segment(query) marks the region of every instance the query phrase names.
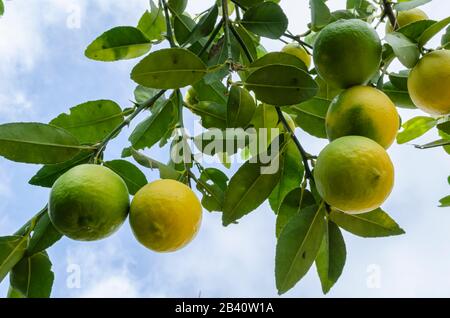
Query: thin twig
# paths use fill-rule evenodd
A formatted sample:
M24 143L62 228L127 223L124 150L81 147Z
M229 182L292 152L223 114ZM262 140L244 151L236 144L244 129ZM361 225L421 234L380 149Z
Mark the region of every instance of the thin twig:
M305 177L310 180L313 180L313 176L308 163L309 154L307 153L303 147L287 122L282 111L280 107L276 107L277 114L279 119L282 123L287 132L290 134L293 140L301 155L305 170Z
M164 9L164 13L166 25L167 33L167 38L169 42L171 47L176 47L176 46L173 35L171 23L170 19L169 10L167 4L165 0L160 0L160 4Z
M388 17L390 22L392 26L394 31L399 27L396 15L392 7L392 3L388 0L383 0L383 5L384 11L383 9L384 14Z
M253 58L249 50L245 44L245 43L240 35L231 23L230 25L230 29L236 38L244 52L247 58L250 62L253 62Z
M228 6L228 0L222 0L222 13L224 21L224 22L223 26L225 39L227 47L227 57L230 62L232 59L232 51L230 35L230 24ZM230 65L231 67L231 62Z

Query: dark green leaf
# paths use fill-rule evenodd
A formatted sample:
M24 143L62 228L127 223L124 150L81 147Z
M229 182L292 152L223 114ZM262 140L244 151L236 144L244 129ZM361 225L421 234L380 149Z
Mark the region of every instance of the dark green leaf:
M446 28L446 32L442 35L441 40L441 46L446 49L449 49L450 47L450 26Z
M397 88L401 90L406 91L408 90L407 83L409 72L409 70L403 70L398 73L390 73L389 76L390 82Z
M139 124L137 126L132 133L129 138L129 140L132 144L134 148L138 150L151 147L163 138L174 118L176 114L177 110L174 103L173 99L169 99L156 111L146 119Z
M256 60L258 58L257 45L258 44L255 39L255 36L250 34L245 28L240 25L233 26L239 35L243 42L244 42L245 46L250 54L252 60ZM241 56L246 59L245 60L246 64L250 63L252 61L248 61L247 57L244 52L242 47L241 49Z
M99 100L88 102L72 107L69 114L65 113L61 114L50 122L51 125L63 128L77 138L80 143L85 144L92 144L102 140L117 126L124 120L123 112L118 104L110 100Z
M446 139L441 139L421 145L415 145L416 148L423 149L427 149L432 148L439 147L443 146L444 148L449 145L450 145L450 140Z
M326 26L330 21L332 17L329 9L325 3L325 0L310 0L309 2L311 10L311 23L313 30L318 30Z
M405 233L393 219L385 212L380 208L367 213L359 214L348 214L340 211L334 210L330 213L330 219L339 226L349 232L358 236L365 237L383 237L387 236L400 235Z
M273 211L277 213L286 195L296 188L299 187L303 179L304 169L301 156L293 141L289 141L285 151L282 155L280 159L280 181L271 194L269 198L269 202Z
M158 94L161 91L158 89L148 88L141 85L138 85L135 90L134 93L135 99L138 104L141 104L146 102ZM166 100L165 96L164 95L158 98L158 99L151 108L150 110L152 111L155 109L159 109Z
M247 79L245 85L248 89L253 91L259 101L273 105L281 106L297 104L301 102L309 99L316 95L318 88L316 83L307 72L295 67L284 65L269 65L260 68L251 73Z
M421 136L431 129L437 125L436 119L431 117L419 116L413 118L402 124L403 130L397 134L397 143L402 144L417 138Z
M29 184L38 186L47 187L49 188L53 186L54 182L63 174L69 170L73 167L81 164L88 163L90 159L93 155L93 153L89 151L82 151L77 155L71 159L62 163L50 165L45 165L29 180Z
M199 191L203 194L202 202L202 206L211 212L214 211L221 211L222 209L224 198L224 194L227 188L228 177L221 171L217 169L213 168L205 168L202 172L196 186Z
M278 64L292 66L303 70L307 72L308 70L304 62L295 56L294 55L282 52L271 52L266 54L252 63L249 68L251 70L255 70L264 66L271 65L276 65Z
M330 290L337 281L341 275L346 261L346 248L343 236L338 226L330 221L327 224L324 237L316 259L316 268L321 281L322 289L325 294Z
M236 3L245 8L251 7L261 3L265 1L263 0L235 0Z
M286 108L288 112L296 115L294 119L297 125L306 132L316 137L321 138L327 138L325 127L325 122L326 114L330 105L330 101L325 99L319 98L313 98L309 100L297 105Z
M207 70L206 66L201 59L191 52L185 49L179 48L171 48L160 50L150 54L135 66L131 74L131 78L137 83L147 87L166 89L174 89L183 87L196 83L206 74Z
M256 104L254 99L246 89L236 86L232 86L230 90L229 95L227 107L227 128L235 128L239 127L244 128L248 125L252 118L256 108Z
M301 210L309 206L315 205L316 202L312 193L305 189L301 188L296 188L291 191L287 194L283 200L278 212L276 222L276 237L278 238L281 232L286 225L292 217L299 214Z
M449 24L450 24L450 17L448 17L444 19L438 22L437 22L425 30L418 40L420 46L423 46L437 34L442 30Z
M402 64L408 68L414 67L420 57L420 52L418 48L417 44L414 43L404 35L397 32L393 32L386 34L385 39L387 43L391 46L396 56Z
M283 294L289 290L306 274L316 258L318 252L322 241L325 229L325 212L322 204L320 207L312 206L302 209L300 213L292 217L281 232L277 242L276 253L275 272L276 284L279 294Z
M407 90L403 90L399 89L392 84L391 82L388 82L383 85L383 92L387 94L397 107L412 109L415 109L416 107L412 101Z
M280 174L280 168L275 166L279 161L280 155L283 151L282 141L280 144L281 149L275 149L271 146L267 153L258 155L254 160L250 160L240 167L234 176L230 180L229 185L225 194L225 198L223 206L223 215L222 219L224 227L231 224L258 207L267 199L279 180Z
M51 269L52 265L48 257L45 253L42 252L23 259L12 269L10 277L10 282L11 286L27 298L46 298L50 297L54 278L54 274Z
M201 123L203 127L208 128L213 128L226 129L226 105L220 104L213 102L206 101L202 101L195 105L191 105L189 108L192 112L201 117Z
M283 35L287 28L288 24L288 19L279 5L269 1L253 6L246 11L241 22L246 29L258 35L273 39L277 39Z
M202 38L209 35L213 31L218 15L218 6L215 4L202 16L196 26L192 30L188 38L183 44L191 44L196 42Z
M194 138L194 142L197 148L204 154L212 156L216 154L225 153L225 152L230 155L235 154L238 150L243 148L249 145L250 141L250 134L246 133L243 129L230 129L224 130L216 129L212 129L206 131L199 135Z
M25 296L17 290L10 286L8 291L7 298L9 298L14 299L25 298Z
M38 253L43 251L50 247L59 240L61 239L62 235L60 232L58 232L51 222L48 214L46 212L39 220L37 223L32 236L28 244L27 251L27 255L31 256Z
M430 0L408 0L410 1L405 1L398 3L395 4L394 7L397 11L404 11L412 9L427 3L432 1Z
M90 44L86 49L85 54L88 58L99 61L115 61L135 58L146 54L151 49L151 42L139 29L128 26L116 27L104 33Z
M196 95L196 99L199 101L207 101L214 102L220 104L227 105L228 93L227 88L220 81L216 81L208 85L203 79L193 85Z
M0 125L0 155L10 160L19 162L43 164L55 164L69 160L78 154L81 148L77 139L72 135L66 131L60 128L40 123L9 123Z
M447 196L443 198L439 201L440 203L439 207L450 207L450 195L448 196Z
M0 15L1 17L4 13L4 5L2 0L0 0Z
M129 193L132 195L136 194L136 192L148 183L147 179L143 172L136 167L136 166L129 162L124 160L115 160L111 161L108 161L103 164L118 174L125 182L128 188Z
M27 237L17 236L7 236L5 237L0 237L0 281L1 283L8 273L22 258L25 254L26 249L27 245Z
M164 40L164 33L167 29L164 17L163 9L159 7L151 0L150 1L150 12L148 11L145 12L139 21L137 28L150 40Z
M171 10L179 14L182 14L186 8L188 0L168 0L167 4Z
M446 121L440 122L437 126L438 129L447 134L450 134L450 118Z
M192 31L195 27L196 25L195 21L188 16L184 14L174 14L174 21L173 25L175 38L180 45L184 45L189 38Z

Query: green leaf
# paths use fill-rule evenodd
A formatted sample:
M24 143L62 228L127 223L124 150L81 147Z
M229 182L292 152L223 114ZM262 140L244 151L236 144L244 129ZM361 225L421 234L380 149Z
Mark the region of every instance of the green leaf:
M236 31L237 32L244 43L246 48L247 48L249 53L252 58L252 60L256 60L258 57L257 47L256 47L258 43L256 43L255 36L250 34L245 28L240 25L235 25L237 26L233 26ZM241 54L244 59L245 57L244 64L246 64L252 62L247 59L247 57L244 52L243 48L239 46L241 50Z
M396 30L396 32L401 33L407 37L411 40L415 42L418 42L418 40L425 30L436 23L436 21L432 20L420 20L408 24Z
M292 217L299 214L301 210L309 206L315 205L316 203L315 199L311 192L303 188L295 188L286 195L282 202L277 215L276 224L276 237L278 238L280 234L283 229L288 223Z
M150 54L135 66L131 74L131 78L137 83L147 87L163 89L175 89L191 85L197 82L206 74L207 70L206 66L201 59L191 52L185 49L179 48L171 48L160 50Z
M135 100L138 104L141 104L146 102L157 95L161 91L158 89L148 88L141 85L138 85L135 90L134 92ZM150 110L152 111L155 109L159 109L166 101L165 95L161 95L163 96L159 97Z
M82 164L88 163L92 156L93 156L93 152L87 151L81 151L78 155L67 161L58 164L46 165L41 168L29 181L29 184L37 186L46 187L50 188L59 177L73 167Z
M439 207L450 207L450 195L448 196L447 196L443 198L439 201L440 203Z
M325 0L310 0L309 3L311 10L311 23L313 30L319 30L327 25L330 21L332 17L329 9L325 3Z
M209 101L225 105L227 104L228 94L227 88L224 84L219 81L216 81L208 85L203 79L193 85L196 95L196 99L199 101Z
M290 113L294 114L295 116L294 120L299 127L306 132L316 137L321 138L327 138L325 127L325 121L326 115L331 101L324 99L316 97L297 105L289 107L286 110Z
M11 286L9 286L8 295L7 293L7 298L15 299L24 298L25 298L25 296Z
M25 254L26 249L27 245L27 237L17 236L8 236L4 237L0 237L0 282L4 281L3 280L10 271L22 258Z
M240 127L244 128L248 125L252 118L256 108L256 104L254 99L246 89L236 86L232 86L229 93L227 108L227 128L236 128Z
M322 241L325 230L325 212L322 204L320 207L312 206L302 209L300 213L292 217L280 233L276 247L275 270L276 285L279 294L283 294L295 286L298 281L306 274L316 258L318 252Z
M450 26L446 28L446 32L442 35L441 40L441 46L446 49L450 49Z
M77 138L80 143L85 144L93 144L102 140L120 124L121 124L124 119L123 112L118 104L110 100L99 100L95 101L91 101L72 107L69 114L65 113L61 114L50 122L51 125L63 128Z
M330 219L340 227L355 235L363 237L380 237L400 235L405 233L393 219L385 212L380 208L363 214L348 214L340 211L334 210L330 213Z
M287 28L288 24L288 19L279 5L269 1L270 2L264 2L249 8L245 13L241 22L242 25L248 30L258 35L273 39L277 39L283 35Z
M265 1L263 0L235 0L236 3L241 6L245 8L251 7L259 4Z
M228 186L225 196L222 219L224 227L231 224L260 206L269 196L275 187L279 180L280 174L280 169L269 172L262 170L271 164L275 165L275 162L279 159L283 149L273 150L275 153L270 152L273 147L272 147L263 155L259 154L255 160L250 160L243 164L231 179ZM269 163L265 163L261 158L267 159L272 157ZM283 147L281 141L279 147Z
M121 27L116 27L105 32L90 44L85 51L85 56L91 59L99 61L113 61L131 59L141 56L150 51L151 47L151 42L139 29L129 26L125 26Z
M284 65L267 65L256 70L250 74L246 81L245 85L247 89L254 91L257 99L265 103L273 105L281 106L297 104L301 102L309 99L316 95L318 88L317 84L308 73L296 67Z
M246 133L243 129L233 129L221 130L216 128L216 129L207 130L194 138L194 143L199 150L200 151L205 154L211 156L222 153L233 154L237 153L238 150L248 146L250 139L250 134Z
M421 149L426 149L438 147L443 146L445 150L445 148L449 145L450 145L450 140L446 139L441 139L421 145L415 145L416 148Z
M395 10L400 11L404 11L412 9L427 3L432 1L430 0L412 0L408 1L397 3L394 6Z
M4 13L4 5L2 0L0 0L0 15L1 17Z
M450 116L446 121L440 122L439 123L437 126L438 129L443 132L447 134L450 134Z
M385 39L387 43L391 46L395 55L399 60L405 67L410 68L414 67L420 57L420 52L418 46L409 39L404 35L397 32L393 32L386 34Z
M390 81L395 87L404 91L406 91L408 90L407 83L409 74L409 70L403 70L397 73L390 73L389 76Z
M280 159L280 181L275 188L271 194L269 198L269 202L272 209L276 213L277 213L285 197L294 189L300 186L303 179L304 169L301 156L293 141L289 141L285 151L282 155Z
M437 34L442 30L448 25L450 24L450 17L448 17L444 19L438 22L437 22L425 30L418 40L420 46L422 46L422 47Z
M184 43L184 45L189 44L195 43L203 37L207 36L213 31L218 15L218 7L215 3L199 20L199 21L192 30L188 38Z
M16 265L11 272L10 279L10 283L13 288L21 293L25 298L46 298L50 297L51 292L54 279L54 274L51 269L52 265L47 255L41 252L30 257L25 258Z
M204 128L216 128L223 129L227 128L226 122L227 114L226 105L208 101L200 101L198 104L189 106L189 108L192 112L201 117L201 123Z
M179 14L175 13L174 16L174 24L173 22L174 34L175 38L180 45L184 45L187 41L188 40L193 29L194 29L196 25L195 21L185 14Z
M271 52L266 54L252 63L249 68L251 71L269 65L286 65L295 67L303 70L308 73L308 70L304 62L295 56L294 55L282 52Z
M164 40L164 34L167 30L165 21L164 16L163 9L159 7L151 0L150 1L150 13L147 9L144 13L140 19L137 28L150 40Z
M33 231L33 234L28 244L27 251L27 255L30 256L34 255L40 252L44 251L62 238L62 233L58 232L51 222L48 213L45 213L39 220L36 225Z
M177 110L174 103L174 100L171 98L165 102L162 106L146 119L138 124L130 136L129 139L133 146L133 148L137 150L145 148L150 148L159 141L160 141L169 129L169 127L175 117Z
M112 170L120 176L125 182L127 186L128 190L131 195L135 195L137 191L148 183L147 179L143 172L136 167L136 166L129 162L124 160L111 160L113 161L108 161L103 164Z
M421 136L431 129L436 126L437 123L435 118L423 116L419 116L413 118L402 124L403 130L397 134L397 143L402 144L417 138Z
M343 236L338 226L330 221L327 224L324 237L316 259L316 267L321 282L323 293L328 293L329 291L337 281L341 275L346 261L346 248Z
M72 135L66 131L60 128L40 123L9 123L0 125L0 155L10 160L18 162L41 164L55 164L69 160L79 153L82 148L79 144L78 140Z
M154 169L158 169L160 173L160 177L163 179L172 179L180 181L184 181L184 175L170 166L155 160L132 148L128 148L130 152L135 161L146 168Z
M179 14L182 14L186 8L187 6L187 0L168 0L167 4L171 10Z
M409 93L407 90L403 90L396 87L390 82L388 82L383 85L383 92L387 94L397 107L405 108L410 109L416 109L416 107L412 101L410 97Z
M202 172L196 186L197 188L203 195L201 202L203 207L210 211L222 211L222 208L224 200L224 195L227 188L228 177L221 171L217 169L213 168L205 168Z

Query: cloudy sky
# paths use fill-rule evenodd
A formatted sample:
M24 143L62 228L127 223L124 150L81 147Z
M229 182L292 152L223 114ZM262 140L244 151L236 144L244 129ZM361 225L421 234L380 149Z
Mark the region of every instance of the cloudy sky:
M52 296L60 297L269 297L276 296L274 277L274 215L266 204L237 224L223 229L219 214L204 213L203 226L195 241L186 248L174 254L156 254L145 249L136 242L127 223L111 238L100 242L82 243L64 239L49 250L56 278ZM119 25L135 25L148 4L147 0L8 0L6 4L6 15L0 19L0 123L15 121L34 121L47 122L70 107L89 100L111 99L126 107L133 95L134 84L129 79L129 72L135 62L101 63L88 60L83 55L84 48L96 37L106 30ZM406 231L404 236L381 239L361 239L345 232L348 255L346 266L340 280L327 297L403 297L418 296L431 297L450 296L450 210L437 207L439 199L450 193L446 179L450 172L450 158L440 149L423 151L414 149L411 145L394 145L388 150L396 167L396 183L392 195L383 206ZM38 170L38 166L13 163L0 159L0 235L9 235L45 205L48 197L48 189L28 186L27 181ZM294 33L303 33L309 20L308 0L281 0L282 5L289 18L289 29ZM323 297L314 266L304 280L288 293L287 297ZM450 11L450 2L445 0L435 0L422 8L435 20L444 18ZM297 130L298 136L311 153L318 153L325 143ZM126 143L127 130L108 147L107 158L117 158ZM212 1L190 0L189 12L200 12ZM274 41L264 41L268 51L280 50L282 43ZM328 0L329 5L334 9L343 8L345 0ZM403 120L420 115L419 111L401 111ZM418 140L423 143L436 139L435 133L431 133ZM152 156L163 159L165 155L157 150L151 150ZM7 281L0 285L0 297L6 294ZM151 180L158 176L148 171L147 176ZM73 273L80 273L79 285Z

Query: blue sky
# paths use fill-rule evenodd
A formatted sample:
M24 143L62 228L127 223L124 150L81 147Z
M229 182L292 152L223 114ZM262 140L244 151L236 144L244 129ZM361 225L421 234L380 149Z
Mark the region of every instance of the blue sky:
M265 297L276 296L274 277L274 215L266 204L237 224L223 229L219 214L204 213L204 220L199 236L186 248L173 254L156 254L145 249L136 242L127 223L113 237L99 242L81 243L64 238L48 251L54 264L55 282L52 296L61 297L198 297ZM69 107L91 100L112 99L124 107L128 106L135 86L129 78L129 73L135 62L101 63L88 60L83 54L85 47L97 36L111 27L122 25L135 25L148 4L146 0L107 1L103 0L6 0L6 15L0 19L0 122L23 121L47 122L60 113L68 111ZM440 149L422 151L414 149L411 145L393 145L389 150L396 169L396 183L392 194L383 206L406 231L404 236L381 239L364 239L345 233L348 254L346 266L340 280L327 297L359 297L416 296L431 297L450 296L450 218L449 209L437 208L438 200L450 192L446 179L450 172L449 157ZM28 186L27 181L38 170L38 166L13 163L0 158L0 235L10 234L46 204L49 189ZM289 29L295 33L304 32L309 19L307 0L281 0L290 21ZM323 297L314 266L303 281L285 295L289 297ZM423 7L432 19L443 19L450 11L450 2L443 0L435 0ZM122 148L127 146L125 130L122 135L111 143L106 155L110 159L118 158ZM317 154L326 142L312 138L298 130L298 136L310 152ZM81 279L79 289L67 283L72 268L80 269ZM197 0L190 0L190 12L200 12L210 2ZM280 50L282 43L264 40L268 51ZM422 114L418 111L401 111L403 120ZM345 5L344 0L329 0L330 6L335 9ZM155 148L148 152L156 158L164 159L164 154ZM437 138L433 132L418 141L427 142ZM6 295L7 281L0 284L0 295ZM149 181L158 178L156 174L146 171Z

